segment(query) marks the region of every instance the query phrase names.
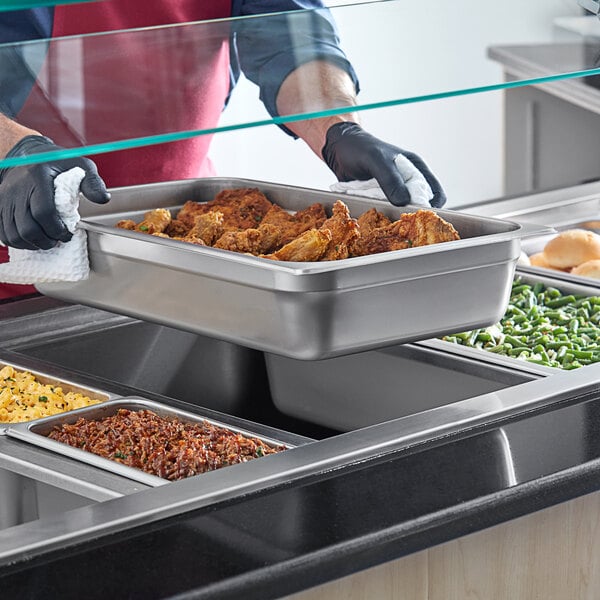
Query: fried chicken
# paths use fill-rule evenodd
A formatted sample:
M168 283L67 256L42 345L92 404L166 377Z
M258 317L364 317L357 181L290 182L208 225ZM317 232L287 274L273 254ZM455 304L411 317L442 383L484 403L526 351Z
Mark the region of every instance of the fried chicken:
M172 219L170 223L164 231L169 237L177 238L181 238L185 237L188 232L190 228L186 224L181 221L177 219Z
M297 261L301 262L318 261L325 253L332 238L330 229L312 229L305 232L298 237L287 244L274 253L260 256L266 258L284 261Z
M276 248L280 246L280 230L277 226L270 224L262 224L257 228L252 228L237 232L233 231L225 232L217 241L214 245L214 247L228 250L256 255L265 254L271 252Z
M137 224L134 220L128 219L124 219L126 220L121 220L116 223L116 227L119 228L127 230L135 230L137 225Z
M399 236L407 239L411 241L413 246L421 246L456 240L460 239L459 235L455 228L449 223L430 210L419 210L413 213L404 213L396 223L398 224L397 229Z
M324 206L319 202L293 214L272 203L257 188L225 189L209 202L186 202L174 220L168 209L158 209L147 212L140 223L127 219L119 221L116 226L123 229L143 232L161 237L239 252L276 260L305 262L322 260L327 261L391 251L460 239L454 227L431 210L420 210L403 214L395 223L375 208L368 210L357 219L352 218L345 203L338 199L333 206L331 217L327 218Z
M430 210L419 210L416 212L403 214L400 219L388 225L372 229L366 233L361 230L361 235L353 244L350 250L352 256L359 256L432 244L460 239L458 234L452 225Z
M358 223L361 235L368 235L373 230L391 224L391 220L386 216L375 208L372 208L367 211L358 217Z
M167 209L159 208L145 213L143 221L136 225L135 230L150 234L163 233L172 220L171 212Z
M325 221L320 229L330 231L332 238L326 251L319 260L336 260L350 257L349 249L360 234L359 228L357 220L351 217L347 205L340 200L337 200L332 209L332 216Z
M207 245L213 245L222 235L224 230L223 225L224 217L222 212L218 211L211 211L204 214L198 215L194 218L194 226L184 235L184 239L188 240L201 239Z
M186 202L179 212L177 218L189 227L193 227L196 216L217 210L223 214L223 231L234 231L257 227L261 222L273 204L257 188L242 188L221 191L212 201L202 203L191 201Z
M142 221L138 223L130 219L121 220L116 225L116 227L128 230L141 232L150 234L163 233L169 225L171 221L171 212L167 209L157 209L146 212Z
M398 234L398 222L394 222L386 226L373 229L364 236L361 230L361 236L356 239L350 248L350 253L352 257L363 256L384 252L409 248L412 243Z
M290 213L274 203L262 220L261 224L270 224L278 227L281 232L281 245L285 245L309 229L318 229L325 221L327 217L323 205L319 203L314 203L308 207L295 213Z

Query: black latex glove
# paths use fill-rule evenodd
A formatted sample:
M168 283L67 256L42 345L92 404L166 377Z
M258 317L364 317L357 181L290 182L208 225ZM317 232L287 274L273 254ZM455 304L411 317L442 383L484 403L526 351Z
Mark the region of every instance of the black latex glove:
M72 236L57 213L54 201L54 178L59 174L75 167L81 167L86 174L80 185L80 191L90 201L101 204L108 202L110 196L103 181L99 176L95 163L86 158L77 157L37 164L0 168L0 240L5 244L15 248L35 250L53 248L59 241L68 242ZM30 135L20 140L5 157L23 156L60 149L51 140L43 136Z
M362 129L358 124L350 122L335 123L327 130L326 142L322 152L325 162L341 182L375 179L391 203L397 206L404 206L410 203L411 199L403 179L394 162L397 156L401 154L411 161L416 168L423 174L433 193L430 203L432 207L442 207L446 201L446 196L439 182L419 156L382 141Z

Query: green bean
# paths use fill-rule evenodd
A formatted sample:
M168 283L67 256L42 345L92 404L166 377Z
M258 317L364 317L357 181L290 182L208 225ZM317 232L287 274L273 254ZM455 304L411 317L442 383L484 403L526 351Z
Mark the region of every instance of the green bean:
M501 353L505 352L505 349L503 344L498 344L498 345L491 347L487 348L486 350L493 353Z
M549 319L567 320L571 318L569 317L562 312L554 310L552 311L547 311L543 314Z
M550 308L556 308L563 307L575 301L575 297L572 295L568 295L566 296L560 297L546 301L546 306Z
M532 358L533 357L529 357L525 359L528 362L546 366L551 366L548 360Z
M582 359L592 359L593 357L593 352L591 351L587 351L573 350L573 354L575 358Z
M512 296L520 294L524 291L527 290L531 290L530 286L526 284L521 284L523 285L519 285L513 286L512 291Z
M508 353L511 356L515 356L520 355L520 354L525 352L529 355L531 353L531 349L527 347L523 346L519 346L521 347L516 347L509 350Z
M505 315L495 327L499 333L489 329L481 329L451 335L444 338L452 343L469 346L518 359L569 370L600 361L600 296L587 296L576 294L563 294L556 288L537 283L530 285L517 278L513 282L511 297Z

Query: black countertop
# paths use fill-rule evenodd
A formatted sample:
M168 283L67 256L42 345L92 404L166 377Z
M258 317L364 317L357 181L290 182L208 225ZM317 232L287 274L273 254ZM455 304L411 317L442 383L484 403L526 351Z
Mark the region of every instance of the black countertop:
M600 489L600 390L592 386L585 395L491 425L331 471L133 529L25 559L2 569L0 584L4 598L163 598L170 597L266 599L283 596L576 497Z

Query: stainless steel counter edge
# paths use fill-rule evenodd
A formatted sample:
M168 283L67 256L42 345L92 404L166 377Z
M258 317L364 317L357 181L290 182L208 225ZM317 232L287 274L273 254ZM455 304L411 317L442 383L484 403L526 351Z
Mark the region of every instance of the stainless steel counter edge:
M148 489L148 486L65 457L7 437L0 437L0 467L24 476L58 487L62 489L99 502L109 500Z
M473 204L461 205L456 209L483 216L491 216L510 219L520 222L535 222L535 214L541 212L548 213L552 208L570 210L573 206L600 202L600 182L597 181L570 187L544 191L525 195L521 194L511 198L503 197ZM552 224L565 224L564 218Z
M5 564L89 539L120 531L270 487L329 471L354 463L429 442L448 435L491 423L533 410L545 408L565 399L573 399L591 389L597 389L600 378L600 365L593 365L579 371L563 373L478 397L313 443L243 465L239 465L140 493L68 512L53 518L42 519L0 532L0 564Z

